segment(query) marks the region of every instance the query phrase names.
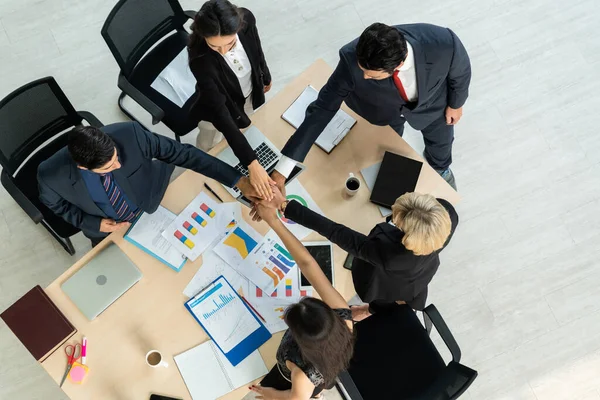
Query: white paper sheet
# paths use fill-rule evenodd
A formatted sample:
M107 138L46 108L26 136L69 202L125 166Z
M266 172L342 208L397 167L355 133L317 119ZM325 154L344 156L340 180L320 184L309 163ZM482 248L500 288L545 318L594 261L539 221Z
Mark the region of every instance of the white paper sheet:
M189 64L187 48L184 48L172 61L157 77L150 86L181 108L195 92L196 80L189 67Z
M173 357L193 400L214 400L266 374L268 371L258 350L253 353L234 367L229 362L220 352L211 340Z
M229 228L235 223L231 222L236 218L230 207L222 207L209 197L205 192L201 192L177 217L164 231L162 235L174 246L191 260L194 261L208 248ZM181 233L192 243L194 247L190 248L180 241L175 235L176 230ZM195 231L195 233L191 232L184 227L185 223L189 223Z
M228 234L220 239L214 248L214 252L228 264L242 274L250 278L241 271L240 267L248 256L256 247L263 237L253 228L240 218L235 227L229 230Z
M125 238L140 246L145 251L167 264L178 272L181 268L186 258L184 254L175 247L161 235L164 230L176 217L176 215L160 205L155 212L151 214L145 213L142 214L125 236Z
M324 215L323 211L319 207L310 195L297 179L295 179L286 186L286 198L289 200L295 200L312 210L322 215ZM310 234L313 231L301 225L300 225L289 219L285 218L278 212L280 219L285 225L300 241Z
M361 173L369 190L372 192L373 188L375 184L378 173L381 166L381 162L372 165L361 170ZM382 216L386 217L392 214L392 211L386 207L378 206Z
M328 153L341 141L356 122L356 120L344 111L340 109L318 137L315 143ZM301 125L305 117L307 108L311 103L317 99L319 93L313 86L307 86L301 94L287 110L283 113L282 118L289 123L296 129Z
M247 297L249 292L249 281L238 273L219 257L212 250L207 252L203 256L202 265L184 290L184 294L189 297L193 297L206 287L221 275L223 275L235 290L242 295Z

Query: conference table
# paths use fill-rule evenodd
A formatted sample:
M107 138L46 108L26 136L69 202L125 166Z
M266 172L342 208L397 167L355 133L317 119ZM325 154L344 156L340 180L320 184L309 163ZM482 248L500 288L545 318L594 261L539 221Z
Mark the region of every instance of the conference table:
M71 342L86 336L88 340L87 364L91 370L82 385L74 384L67 380L63 386L64 392L72 399L109 399L114 400L149 399L151 393L186 399L191 397L172 357L209 340L208 336L184 307L187 298L182 292L202 264L202 256L194 262L188 261L179 274L125 240L122 230L113 233L98 246L90 251L44 290L78 330ZM308 167L298 178L328 218L365 233L384 220L377 206L369 202L370 194L363 180L359 192L349 199L343 194L345 181L351 171L362 180L359 170L380 161L387 150L414 159L423 160L406 142L389 127L373 126L343 105L343 109L357 119L357 124L329 155L314 145L303 163ZM60 285L110 243L114 242L139 268L143 274L142 279L93 321L88 320L61 290ZM322 60L319 59L252 116L252 123L280 149L295 130L280 116L309 84L319 89L324 85L333 70ZM174 213L180 213L192 199L205 189L202 185L206 182L226 201L235 201L217 182L191 171L186 171L171 183L161 204ZM457 204L460 196L425 162L416 187L416 192L429 193ZM350 272L342 268L346 253L334 245L335 275L336 288L348 300L355 295ZM41 364L56 382L60 381L66 367L66 358L61 347ZM268 369L275 365L275 354L283 333L276 334L259 349ZM170 365L166 368L150 368L145 361L146 352L153 349L159 350ZM244 207L244 218L263 236L269 229L264 222L252 222L248 215L248 209ZM240 399L249 391L245 385L221 398L226 400ZM227 143L221 143L210 152L215 155L225 147ZM323 238L313 232L305 240L318 240Z

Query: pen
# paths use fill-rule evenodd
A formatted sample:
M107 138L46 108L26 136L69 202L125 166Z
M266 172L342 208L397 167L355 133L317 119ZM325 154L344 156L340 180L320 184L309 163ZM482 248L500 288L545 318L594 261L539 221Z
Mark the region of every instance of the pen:
M258 312L249 302L244 296L240 296L243 300L252 310L265 324L266 322L266 321L263 316L259 313Z
M85 337L84 336L82 340L81 357L81 363L85 365L86 364L87 346L87 338Z
M209 191L222 203L223 203L223 200L209 187L211 186L209 186L205 183L204 182L204 187Z

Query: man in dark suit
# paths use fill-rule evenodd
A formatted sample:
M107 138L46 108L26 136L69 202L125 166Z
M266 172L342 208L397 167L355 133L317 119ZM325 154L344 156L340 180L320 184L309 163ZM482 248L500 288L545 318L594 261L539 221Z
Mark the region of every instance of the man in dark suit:
M84 232L94 246L110 233L128 225L141 211L151 213L157 209L167 188L175 165L200 173L231 187L236 186L243 192L251 196L256 195L247 178L225 163L188 144L182 144L166 137L147 131L137 122L108 124L100 129L90 126L74 128L68 135L68 146L60 150L38 167L38 182L41 201L56 214Z
M343 101L358 114L374 125L389 125L402 136L406 120L414 129L421 130L424 137L425 147L424 156L431 166L448 182L455 187L453 174L449 167L452 160L451 150L454 137L454 126L462 117L462 108L467 98L471 74L469 57L459 38L449 29L428 24L416 24L392 26L376 23L368 27L359 38L344 46L340 51L340 62L315 101L308 107L305 120L283 148L283 157L272 176L280 188L296 162L302 162L314 142L339 109Z

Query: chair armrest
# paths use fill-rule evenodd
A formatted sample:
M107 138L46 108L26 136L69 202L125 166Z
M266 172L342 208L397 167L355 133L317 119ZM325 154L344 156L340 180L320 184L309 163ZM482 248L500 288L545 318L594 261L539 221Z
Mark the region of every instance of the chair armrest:
M119 73L118 82L118 86L125 94L129 96L135 101L142 107L151 114L152 118L152 124L155 125L163 119L164 115L164 111L136 88L132 85L122 73Z
M451 353L454 361L458 363L461 358L461 351L455 339L441 315L435 306L432 304L423 309L423 313L427 332L430 334L432 325L434 326Z
M350 375L347 371L342 371L338 376L336 387L342 396L344 400L363 400L363 398L355 384Z
M77 111L77 113L82 119L86 121L92 126L99 128L104 126L93 114L87 111Z
M30 201L16 185L12 177L4 170L1 173L1 180L2 184L6 190L17 203L30 218L37 224L43 220L43 215L39 209Z
M184 13L189 19L194 20L197 13L197 11L189 10L185 10Z

